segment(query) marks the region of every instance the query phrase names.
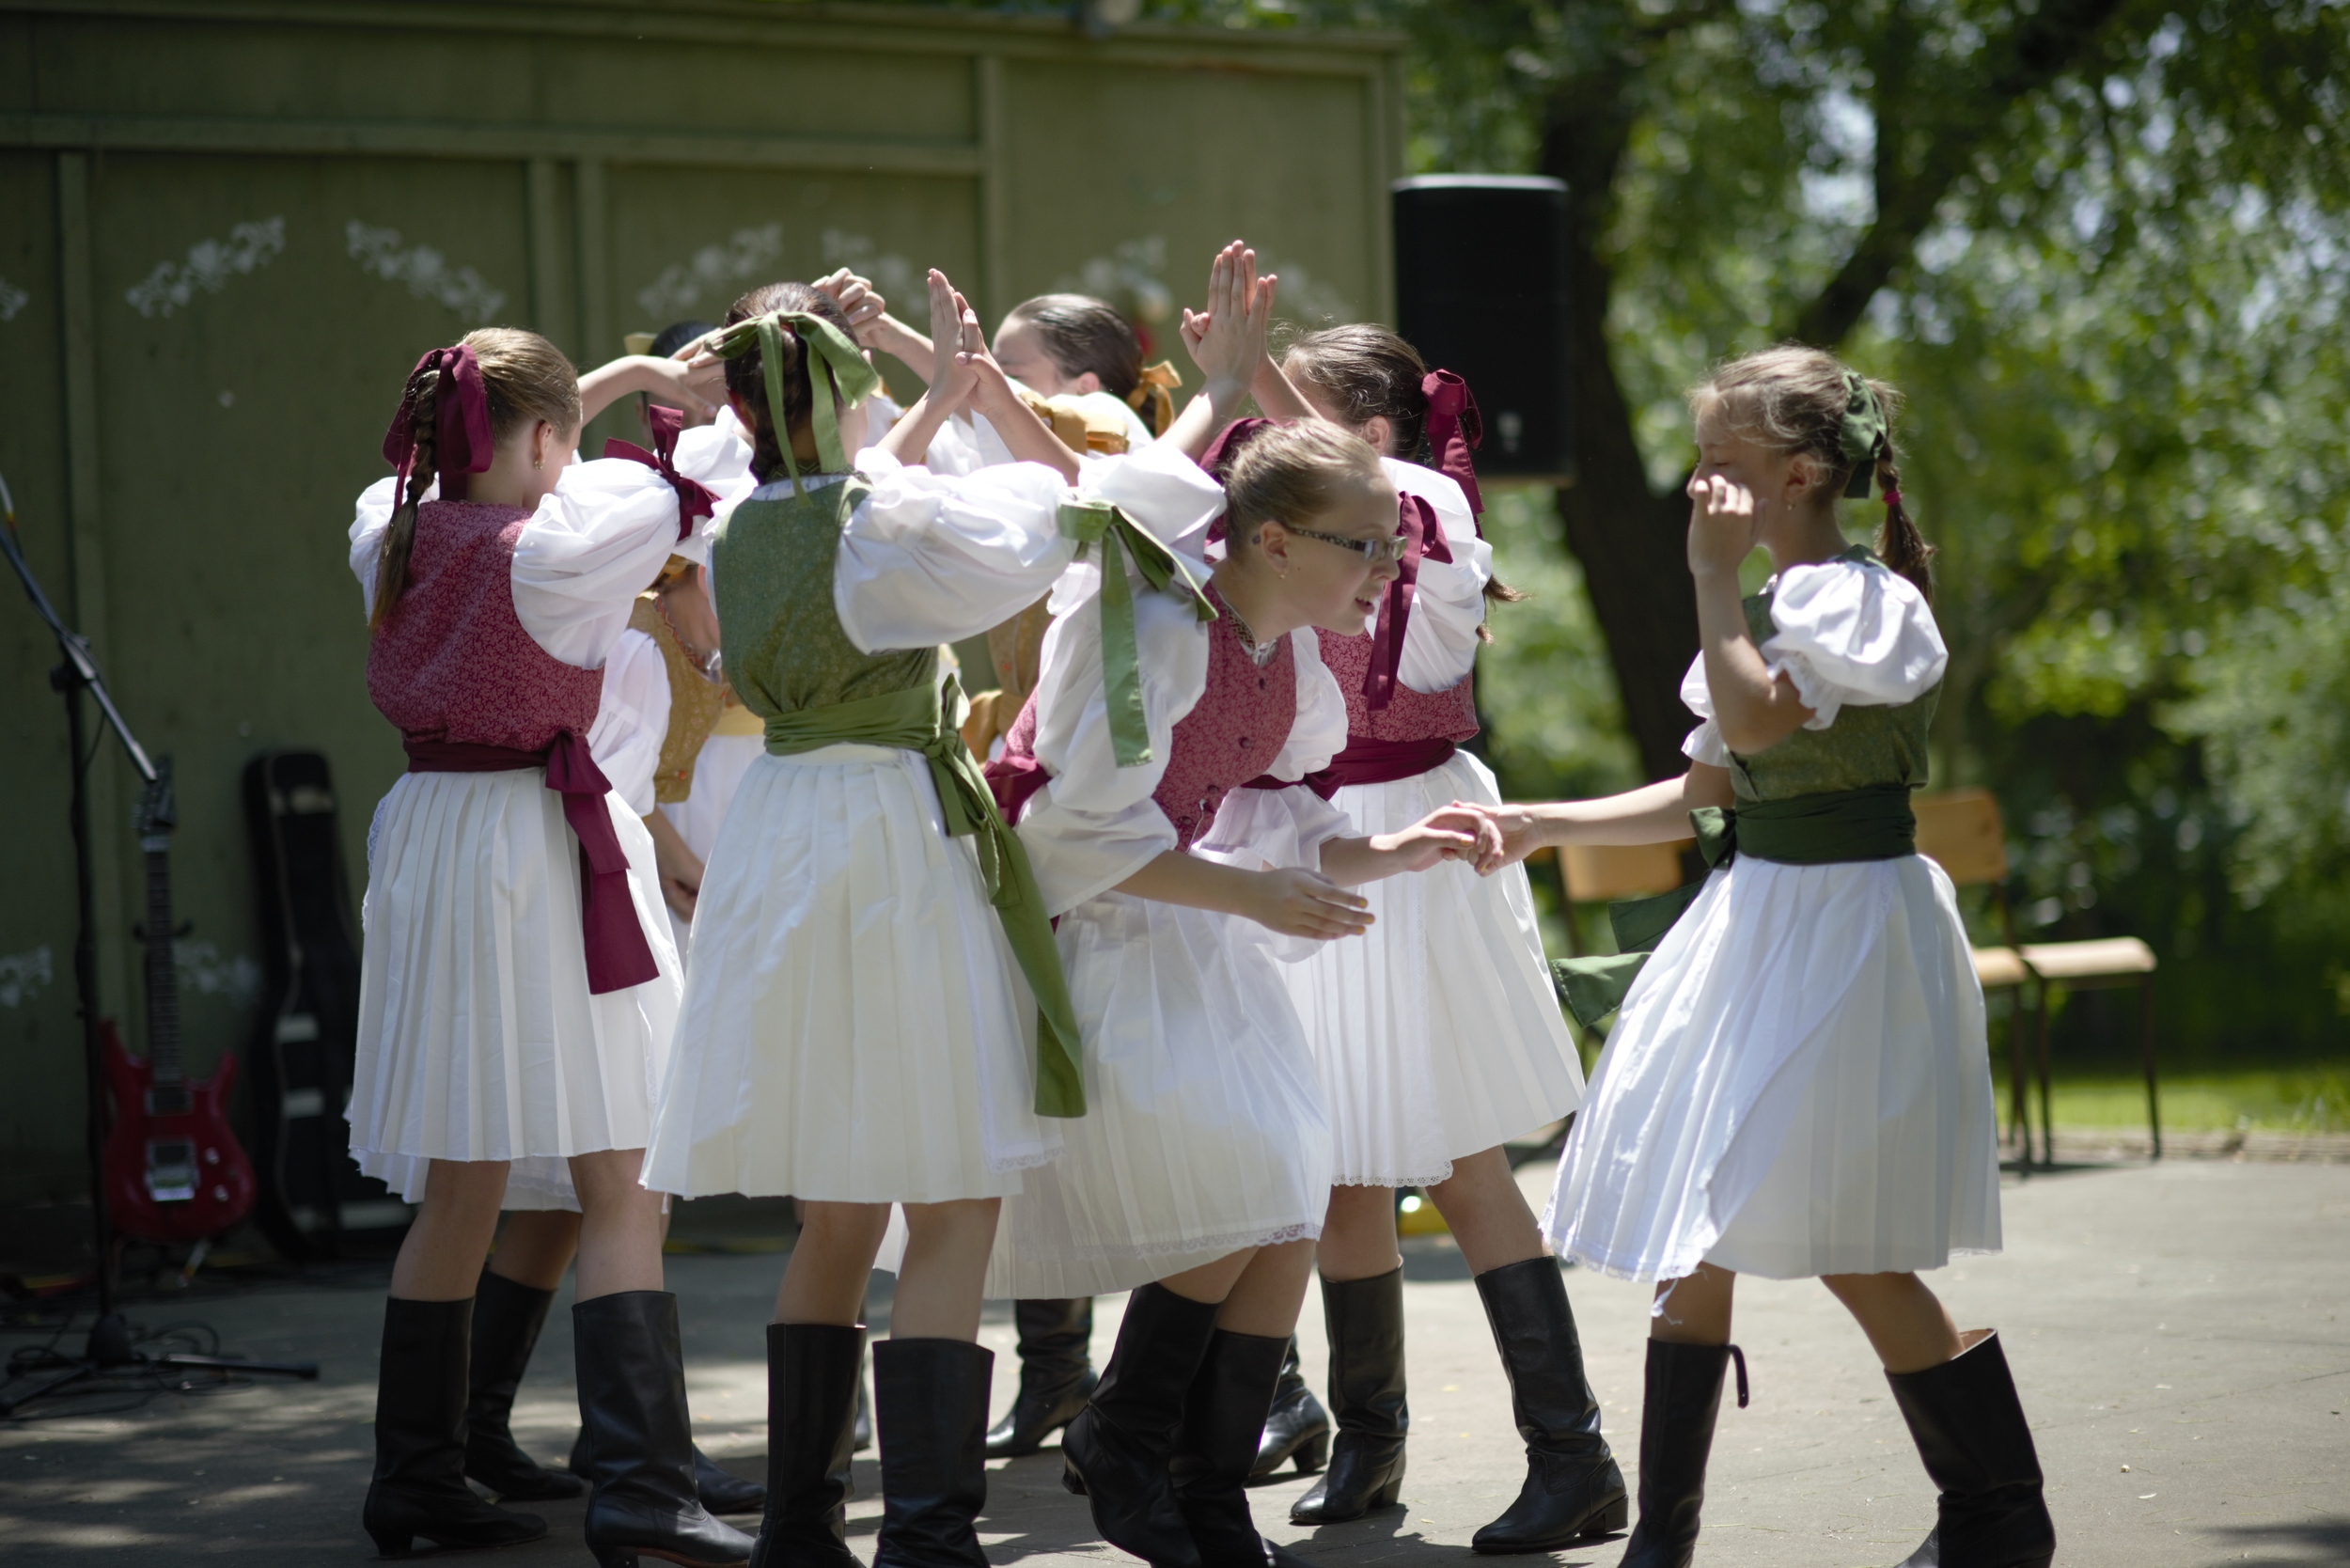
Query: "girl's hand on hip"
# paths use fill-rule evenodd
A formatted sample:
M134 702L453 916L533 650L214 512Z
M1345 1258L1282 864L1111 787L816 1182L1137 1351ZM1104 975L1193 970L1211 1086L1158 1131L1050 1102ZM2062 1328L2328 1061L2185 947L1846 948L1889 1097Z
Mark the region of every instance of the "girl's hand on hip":
M1744 486L1719 475L1694 475L1685 490L1693 501L1686 544L1688 565L1694 576L1732 575L1756 546L1759 517L1755 494Z
M1361 934L1373 922L1365 899L1314 871L1300 868L1285 868L1258 873L1258 884L1247 917L1280 934L1324 940Z

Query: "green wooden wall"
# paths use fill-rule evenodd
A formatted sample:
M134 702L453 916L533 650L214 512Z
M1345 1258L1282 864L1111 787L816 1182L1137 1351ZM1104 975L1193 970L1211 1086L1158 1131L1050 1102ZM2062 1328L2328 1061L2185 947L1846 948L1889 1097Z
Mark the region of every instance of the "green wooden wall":
M0 4L0 468L16 494L24 548L62 609L91 635L127 716L151 749L175 755L182 814L175 851L187 1035L199 1071L253 1032L262 972L238 777L265 747L317 746L333 759L354 878L372 805L402 766L396 737L365 698L365 631L343 538L354 493L384 472L376 448L404 373L418 353L485 321L534 326L587 366L619 352L622 334L719 312L746 285L854 264L913 305L923 267L942 265L995 316L1031 292L1078 287L1157 309L1198 299L1212 248L1244 234L1279 266L1289 311L1306 320L1392 318L1386 182L1401 171L1399 39L1135 30L1090 40L1050 20L745 0L509 0L466 5L219 0ZM62 709L46 682L55 651L10 583L0 586L0 1200L79 1192L82 1101L70 963L74 926ZM95 772L105 1009L144 1035L132 927L142 906L129 770L102 752ZM1170 317L1151 325L1180 362Z

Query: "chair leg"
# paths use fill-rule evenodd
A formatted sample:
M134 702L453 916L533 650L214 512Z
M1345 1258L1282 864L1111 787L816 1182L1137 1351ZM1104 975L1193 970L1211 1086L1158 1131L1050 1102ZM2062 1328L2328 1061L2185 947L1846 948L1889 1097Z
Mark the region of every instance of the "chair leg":
M2140 980L2140 1026L2142 1060L2146 1082L2153 1159L2159 1160L2163 1153L2159 1117L2157 1080L2154 1049L2154 1001L2151 975Z
M2030 1163L2030 1148L2025 1067L2024 995L2021 985L2010 989L2010 1010L2007 1032L2007 1045L2010 1061L2010 1090L2011 1107L2008 1139L2018 1151L2021 1168L2028 1174Z
M2041 991L2037 1025L2037 1064L2041 1107L2041 1152L2043 1168L2053 1170L2055 1164L2054 1156L2050 1060L2050 1016L2052 1010L2052 987L2044 980Z

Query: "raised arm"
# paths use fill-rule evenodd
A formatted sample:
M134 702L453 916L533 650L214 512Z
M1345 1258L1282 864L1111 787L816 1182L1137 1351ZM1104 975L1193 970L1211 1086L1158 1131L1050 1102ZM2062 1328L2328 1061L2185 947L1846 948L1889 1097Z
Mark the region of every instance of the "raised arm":
M1539 849L1568 844L1631 845L1678 841L1691 836L1688 812L1702 807L1729 807L1734 800L1727 769L1695 761L1687 774L1611 796L1583 801L1506 805L1486 808L1498 826L1503 845L1497 857L1478 861L1481 874L1522 860Z
M1204 455L1218 431L1236 416L1265 356L1265 343L1275 280L1256 278L1253 253L1236 241L1218 253L1212 265L1206 312L1185 312L1185 341L1206 380L1205 389L1185 406L1161 440L1196 460Z
M1756 543L1756 503L1752 492L1717 475L1693 477L1687 489L1693 505L1687 539L1687 557L1696 589L1702 657L1716 719L1724 744L1734 753L1752 756L1787 738L1814 715L1787 677L1771 672L1747 624L1737 571Z

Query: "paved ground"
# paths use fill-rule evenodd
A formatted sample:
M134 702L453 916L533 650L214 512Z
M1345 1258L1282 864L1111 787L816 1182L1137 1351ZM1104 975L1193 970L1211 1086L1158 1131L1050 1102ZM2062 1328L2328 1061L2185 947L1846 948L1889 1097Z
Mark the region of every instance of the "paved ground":
M2350 1563L2350 1168L2174 1160L2162 1166L2074 1170L2007 1186L2007 1254L1964 1262L1935 1278L1962 1324L2001 1326L2041 1442L2065 1563L2092 1568ZM361 1269L340 1279L231 1292L133 1309L149 1324L199 1313L247 1355L318 1356L327 1373L317 1385L266 1386L198 1398L164 1396L118 1415L55 1406L38 1420L0 1423L0 1558L11 1564L337 1563L370 1555L356 1516L368 1466L381 1274ZM1753 1371L1754 1406L1723 1413L1700 1562L1841 1568L1899 1561L1930 1522L1932 1496L1861 1338L1816 1285L1747 1282L1737 1329ZM1333 1568L1465 1562L1469 1535L1513 1495L1520 1468L1501 1383L1472 1288L1447 1241L1416 1243L1408 1298L1414 1432L1405 1508L1315 1533L1288 1527L1285 1506L1305 1483L1287 1480L1254 1494L1266 1530ZM694 1406L706 1447L749 1474L764 1446L761 1336L779 1258L713 1253L671 1259L671 1282L683 1298ZM982 1534L997 1564L1114 1560L1058 1482L1057 1454L997 1467ZM1614 1440L1633 1468L1645 1292L1575 1273L1568 1277ZM525 1390L517 1428L543 1458L559 1457L573 1432L567 1323L557 1314ZM583 1562L576 1504L548 1506L552 1539L496 1558L499 1564ZM869 1559L879 1508L870 1454L860 1461L852 1540ZM1011 1389L1009 1315L991 1311L999 1404ZM1620 1542L1558 1555L1560 1564L1614 1564ZM1104 1301L1096 1353L1115 1335L1117 1302ZM1320 1362L1318 1314L1308 1306L1308 1366Z

